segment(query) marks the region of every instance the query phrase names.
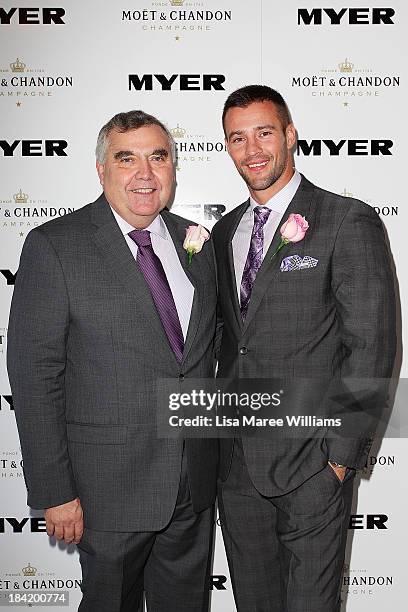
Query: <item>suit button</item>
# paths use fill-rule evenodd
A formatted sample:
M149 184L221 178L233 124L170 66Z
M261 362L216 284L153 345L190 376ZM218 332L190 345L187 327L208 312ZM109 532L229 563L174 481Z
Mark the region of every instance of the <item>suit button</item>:
M241 355L245 355L249 352L248 351L247 347L243 346L245 347L241 347L239 351Z
M180 374L179 377L179 381L184 381L185 377L183 374Z

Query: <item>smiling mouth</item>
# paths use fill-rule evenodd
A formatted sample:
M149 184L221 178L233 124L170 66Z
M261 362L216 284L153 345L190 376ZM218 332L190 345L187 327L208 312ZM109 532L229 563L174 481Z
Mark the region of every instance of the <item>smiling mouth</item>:
M157 190L153 188L136 188L138 189L134 189L128 190L133 193L144 194L150 194Z
M264 167L268 164L268 159L267 161L254 163L247 164L248 167L252 170L256 170L260 169Z

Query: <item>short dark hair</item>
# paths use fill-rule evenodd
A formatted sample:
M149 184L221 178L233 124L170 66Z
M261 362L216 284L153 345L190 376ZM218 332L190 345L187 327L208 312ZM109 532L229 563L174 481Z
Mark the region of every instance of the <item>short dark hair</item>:
M224 105L222 117L222 124L225 132L225 116L230 108L239 107L244 108L255 102L262 102L267 101L272 102L276 106L282 126L284 131L292 121L291 115L288 107L284 99L280 93L270 87L263 85L248 85L233 92L229 95Z
M97 161L101 163L105 163L107 144L107 140L110 133L114 130L121 133L140 128L144 126L155 125L159 126L166 134L170 142L173 161L175 162L176 157L174 140L169 131L162 122L155 117L146 113L141 110L131 110L133 111L119 113L112 117L101 129L98 136L95 153Z

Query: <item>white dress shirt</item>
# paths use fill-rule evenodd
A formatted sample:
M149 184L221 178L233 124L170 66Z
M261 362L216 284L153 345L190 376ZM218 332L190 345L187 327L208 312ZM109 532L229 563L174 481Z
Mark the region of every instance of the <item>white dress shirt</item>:
M296 169L294 174L289 182L263 206L270 208L271 212L267 221L264 226L264 241L262 258L267 251L286 211L296 192L301 182L301 175ZM254 208L262 206L250 197L250 203L248 208L242 217L237 228L232 241L233 255L237 292L240 300L240 288L244 269L250 245L252 232L254 223Z
M183 334L185 341L189 324L194 294L194 288L186 275L182 266L172 239L162 218L159 214L146 229L151 233L151 239L153 250L160 260L164 270L172 293L179 318ZM114 216L125 238L127 244L135 260L137 256L138 248L136 244L128 235L135 228L126 221L111 207Z

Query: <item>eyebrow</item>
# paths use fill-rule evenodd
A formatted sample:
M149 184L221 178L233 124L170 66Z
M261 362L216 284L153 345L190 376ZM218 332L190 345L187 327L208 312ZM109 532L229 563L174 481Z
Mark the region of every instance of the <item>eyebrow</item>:
M261 126L257 126L253 129L258 130L269 129L276 130L276 126L269 124ZM228 135L228 141L232 136L237 135L242 135L244 132L244 130L235 130Z
M152 155L159 155L164 157L168 157L169 156L169 152L165 149L163 148L159 148L161 149L155 149L152 153Z
M124 157L132 156L134 155L134 151L130 150L121 150L123 151L119 151L114 154L114 159L118 160ZM169 157L169 153L166 149L162 148L158 148L160 149L156 149L150 154L153 155L159 155L165 157Z
M121 150L123 151L118 151L118 152L114 154L114 159L119 159L123 157L134 155L134 152L130 150Z

